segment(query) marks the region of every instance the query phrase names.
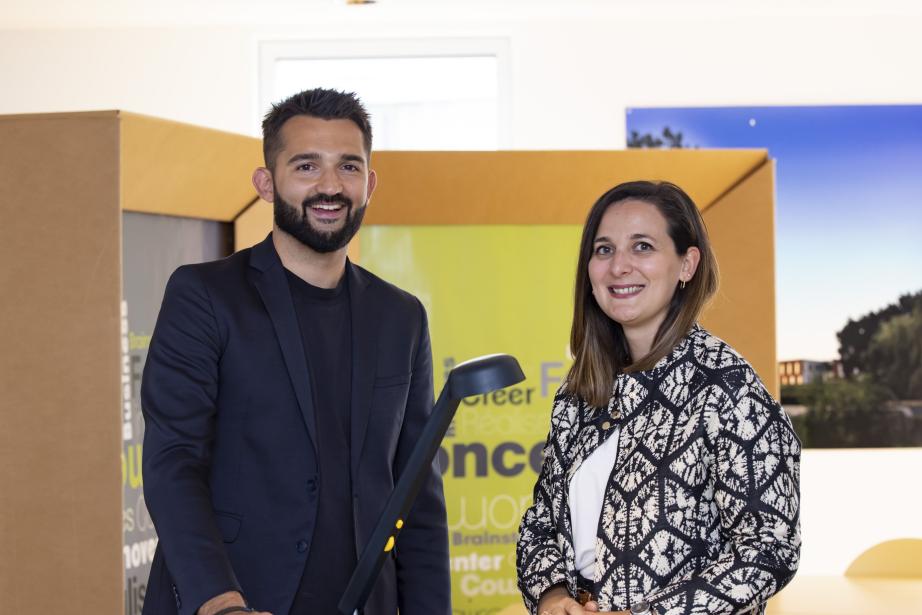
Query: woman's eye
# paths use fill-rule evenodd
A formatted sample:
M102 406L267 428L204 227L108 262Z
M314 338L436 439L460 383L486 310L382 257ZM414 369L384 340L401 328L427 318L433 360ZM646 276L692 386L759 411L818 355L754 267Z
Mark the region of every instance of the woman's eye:
M593 253L600 256L611 255L612 251L611 247L606 245L597 245Z
M639 242L635 245L635 249L639 251L648 251L653 249L652 245L646 242Z

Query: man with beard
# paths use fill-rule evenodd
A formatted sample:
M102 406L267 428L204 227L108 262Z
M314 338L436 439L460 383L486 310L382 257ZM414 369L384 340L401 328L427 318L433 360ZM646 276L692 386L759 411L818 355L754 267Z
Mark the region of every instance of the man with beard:
M347 244L358 230L377 181L370 167L371 131L367 113L353 94L318 89L302 92L274 106L263 122L265 167L255 170L252 180L261 198L274 203L274 230L262 243L216 262L180 267L169 280L142 379L142 402L146 425L143 458L145 497L160 539L146 592L144 614L219 615L241 612L333 614L362 550L430 412L433 400L431 354L425 310L418 300L348 261ZM447 528L439 471L434 464L365 607L368 615L450 614Z

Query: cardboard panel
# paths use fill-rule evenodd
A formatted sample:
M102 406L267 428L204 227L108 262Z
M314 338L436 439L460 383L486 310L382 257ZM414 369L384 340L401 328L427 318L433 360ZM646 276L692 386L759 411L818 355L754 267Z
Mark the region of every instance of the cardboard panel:
M720 268L720 290L702 318L702 324L736 348L754 367L771 393L777 398L779 394L776 355L774 212L774 161L769 161L733 188L703 212Z
M122 609L120 432L117 413L120 406L119 353L120 259L118 185L118 124L114 112L98 114L0 117L0 285L5 298L0 304L0 471L0 611L14 613L119 613Z
M729 189L764 163L767 158L765 150L630 150L626 151L559 152L376 152L371 164L379 175L379 183L365 220L366 225L487 224L582 224L589 207L604 191L619 183L639 178L669 180L683 187L704 211ZM255 235L264 236L271 228L271 212L263 212L260 203L255 202L237 228L246 234L237 244L238 249L252 245Z
M588 152L376 152L372 163L381 179L365 219L365 225L484 224L582 224L589 207L604 191L621 182L639 178L670 180L682 186L703 211L766 161L766 153L761 150L632 150L628 151ZM249 247L262 240L272 227L272 207L258 198L235 219L235 251ZM349 245L349 257L358 262L362 234Z
M234 247L235 251L252 246L265 238L268 233L272 230L273 220L272 205L260 199L258 199L234 220Z
M665 179L678 184L689 193L701 209L715 247L721 271L721 288L702 318L703 324L725 339L750 361L773 395L779 396L776 354L774 255L774 165L763 150L633 150L609 152L382 152L374 154L374 165L380 175L378 187L364 225L495 224L582 224L590 205L603 191L620 182L638 178ZM259 200L235 220L236 249L247 247L262 239L272 226L271 207ZM350 244L350 257L358 261L360 240Z
M253 170L262 164L261 140L253 138L125 112L118 112L121 122L122 208L131 211L172 215L230 222L252 202L256 195L250 180Z
M765 162L765 150L629 150L625 151L559 152L380 152L373 155L372 164L379 176L378 187L366 217L366 224L582 224L590 205L606 190L621 182L637 179L669 180L683 187L703 209L717 199L730 187Z

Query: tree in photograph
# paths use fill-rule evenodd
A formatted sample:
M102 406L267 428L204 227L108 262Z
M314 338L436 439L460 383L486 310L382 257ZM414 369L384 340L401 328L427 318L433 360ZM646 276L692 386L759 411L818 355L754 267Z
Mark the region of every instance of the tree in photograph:
M873 382L867 376L855 379L813 383L809 385L805 400L809 410L796 423L799 434L805 446L825 448L836 447L879 447L917 445L916 438L915 419L891 408L892 394L887 388Z
M663 143L662 139L655 137L650 133L641 134L634 130L632 130L627 145L628 148L646 148L653 149L662 147Z
M627 148L638 148L657 149L661 148L676 149L687 149L695 147L684 142L684 134L680 131L673 131L670 127L666 126L662 129L661 136L656 136L651 133L646 133L642 134L635 130L632 130L627 143Z
M914 308L911 312L894 316L881 324L872 338L865 354L868 361L868 369L877 382L889 388L898 399L922 399L922 303Z
M878 311L869 313L854 321L850 319L842 330L836 334L839 341L839 353L846 376L850 377L862 374L874 373L875 362L868 356L868 350L872 341L883 323L896 316L912 313L914 309L922 307L922 290L913 294L901 296L895 304L889 305Z
M667 147L675 149L680 149L686 147L683 143L683 133L680 131L673 133L669 127L664 127L662 133L663 137L667 144Z

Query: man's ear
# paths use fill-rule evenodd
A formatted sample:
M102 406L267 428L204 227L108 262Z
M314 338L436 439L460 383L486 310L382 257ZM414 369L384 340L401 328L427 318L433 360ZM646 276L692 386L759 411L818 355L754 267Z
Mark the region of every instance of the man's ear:
M370 202L376 186L377 182L377 175L374 170L370 170L367 183L367 202Z
M273 203L275 198L274 184L271 171L263 166L255 169L252 175L252 182L259 196L266 202Z

